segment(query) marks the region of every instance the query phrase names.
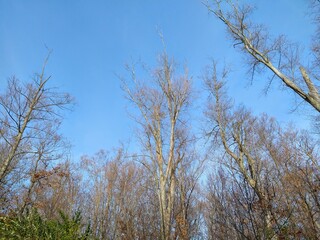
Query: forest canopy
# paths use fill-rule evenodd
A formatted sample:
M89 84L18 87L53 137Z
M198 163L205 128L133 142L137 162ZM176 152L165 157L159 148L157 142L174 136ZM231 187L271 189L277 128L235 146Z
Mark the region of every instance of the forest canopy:
M310 22L316 31L310 38L310 46L303 51L300 44L292 41L284 34L276 36L254 17L255 5L233 0L212 0L203 3L210 16L226 30L226 34L218 33L219 38L227 39L234 54L240 54L245 60L244 66L249 73L244 81L257 81L258 77L264 81L268 95L270 86L277 85L283 90L280 96L290 95L297 99L298 104L292 103L287 109L301 108L312 120L310 129L296 127L294 123L287 124L265 113L257 114L244 104L235 101L228 88L232 71L230 65L214 60L210 61L203 68L201 91L197 89L196 79L188 73L192 66L185 66L177 62L169 53L162 35L163 51L154 57L157 61L149 66L141 61L124 66L125 71L118 74L117 81L127 102L129 116L135 127L134 150L125 142L115 149L101 150L94 154L83 154L78 158L71 155L72 145L64 135L61 127L66 116L74 113L75 99L59 87L54 87L55 79L48 74L49 53L40 71L28 80L10 77L0 93L0 239L209 239L320 239L320 177L319 126L320 96L319 91L320 35L320 1L308 0ZM238 91L246 93L247 89L239 87Z

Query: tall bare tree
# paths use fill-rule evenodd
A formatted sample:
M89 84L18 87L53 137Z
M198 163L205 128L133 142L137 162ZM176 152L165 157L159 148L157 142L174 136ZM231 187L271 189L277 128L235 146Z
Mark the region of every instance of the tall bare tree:
M263 25L254 23L250 19L250 15L252 11L253 7L249 5L239 5L237 1L229 0L224 1L218 0L207 1L208 10L224 23L234 43L235 48L239 46L242 52L248 56L248 64L253 73L260 68L265 68L270 70L273 76L270 81L275 78L282 82L284 86L291 90L305 102L307 103L318 112L320 111L320 100L318 80L320 79L318 68L319 60L319 34L314 37L311 49L310 59L304 60L300 55L299 44L295 44L291 43L282 35L276 38L272 38L269 33ZM318 9L314 11L315 20L314 22L319 31L320 24L319 17L319 1L313 1L313 9ZM310 61L314 64L309 65Z
M190 103L191 89L191 83L190 78L186 72L180 76L176 76L174 64L165 53L160 59L160 67L153 71L152 79L144 82L138 79L134 69L129 69L131 74L131 81L124 81L123 87L129 99L140 111L140 117L135 119L141 127L141 131L138 136L145 151L145 157L140 161L150 172L153 176L155 189L157 189L160 217L161 217L160 232L161 239L173 239L174 213L174 207L176 199L177 177L178 171L183 165L186 159L187 150L191 142L187 124L184 116Z
M45 75L45 69L48 59L47 57L40 73L35 75L30 83L25 83L14 77L8 80L7 90L0 95L0 188L2 201L4 196L10 189L13 190L14 183L22 183L22 179L26 180L26 174L31 178L34 173L28 171L32 169L36 172L40 168L44 168L48 167L50 160L58 159L62 149L66 148L63 142L63 138L59 135L58 130L62 119L61 110L67 108L72 103L72 99L69 94L57 92L54 88L49 87L48 82L50 78ZM33 184L31 179L31 186Z
M222 167L213 173L212 180L209 185L208 202L207 206L209 210L206 214L206 222L209 223L208 231L215 237L226 235L228 239L284 239L282 237L315 239L319 238L320 231L319 186L319 148L316 143L308 133L295 130L293 126L283 130L274 119L264 115L257 117L243 107L236 108L232 105L232 101L226 96L223 82L220 80L226 78L227 72L223 71L221 77L217 72L217 68L215 64L206 78L207 86L212 97L209 102L207 116L210 125L207 132L213 141L214 147L221 150L217 155Z

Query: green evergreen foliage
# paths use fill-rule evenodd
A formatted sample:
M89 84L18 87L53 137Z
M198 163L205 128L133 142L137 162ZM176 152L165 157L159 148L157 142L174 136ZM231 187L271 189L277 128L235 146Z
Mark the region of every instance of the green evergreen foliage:
M47 220L42 217L41 216L36 209L34 209L20 216L10 217L6 216L0 218L0 239L14 239L37 240L43 239L50 240L60 239L63 240L86 240L91 239L91 230L90 225L84 226L81 222L82 219L80 211L75 212L75 214L71 217L62 212L59 213L59 219Z

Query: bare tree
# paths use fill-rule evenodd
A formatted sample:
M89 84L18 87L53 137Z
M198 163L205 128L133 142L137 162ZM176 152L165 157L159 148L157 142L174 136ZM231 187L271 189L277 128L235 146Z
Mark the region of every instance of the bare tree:
M152 186L152 182L148 177L146 170L136 163L128 159L123 149L118 149L114 156L110 155L104 151L100 151L94 157L82 156L82 168L85 176L82 185L85 186L84 191L84 201L81 208L87 219L90 219L93 232L96 237L100 239L157 239L157 227L159 223L159 215L153 206L155 195Z
M16 183L21 184L27 175L31 178L34 173L30 172L32 168L35 172L41 168L47 168L51 160L60 158L61 154L67 146L58 131L62 119L61 110L67 108L72 103L72 99L69 94L60 93L49 87L48 82L50 78L45 76L45 69L48 59L47 58L40 74L36 74L30 83L24 83L13 77L8 82L8 86L6 92L0 95L0 188L2 201L5 201L3 196L11 190L16 191L12 186ZM31 188L33 184L31 179Z
M261 184L260 180L261 165L254 155L254 136L252 135L254 123L256 119L251 117L249 113L243 109L240 109L231 116L230 111L231 107L228 100L225 100L223 94L221 93L223 85L217 78L216 65L213 65L213 74L209 76L206 81L210 93L213 94L215 103L210 108L210 117L214 122L214 127L216 125L218 138L224 150L230 158L230 163L225 163L231 168L236 168L242 179L244 179L254 193L263 208L263 214L261 215L264 221L264 226L261 228L265 228L263 236L259 234L254 237L266 238L266 233L271 227L271 214L267 208L267 202L266 195ZM223 72L223 77L225 77L227 73Z
M192 141L189 135L187 124L184 115L190 103L191 87L190 78L186 72L180 77L175 76L175 67L173 62L169 60L167 55L165 54L160 57L160 67L153 72L153 79L148 82L138 80L134 69L129 69L131 76L131 81L123 81L123 87L129 99L140 111L140 118L136 118L137 123L141 126L141 131L138 136L145 151L145 157L139 161L150 171L154 179L155 189L157 189L161 226L160 233L161 239L173 239L174 213L174 207L176 199L176 189L178 185L177 175L180 169L183 165L187 156L187 150Z
M25 158L21 159L16 168L10 175L15 175L14 173L20 172L21 182L23 178L26 182L21 189L21 191L16 190L16 194L20 195L20 213L23 213L29 206L33 206L35 202L34 192L43 179L40 174L46 172L50 172L58 173L55 162L58 161L59 164L67 164L68 160L69 152L69 145L64 139L62 135L58 133L60 125L59 123L55 123L55 125L50 124L46 124L46 129L41 133L39 133L37 141L32 141L32 150L32 154L28 154ZM67 176L71 178L70 174ZM28 182L29 180L29 184L25 184Z
M57 219L60 211L70 216L78 210L80 199L80 178L79 173L74 170L74 166L67 161L66 162L60 163L49 169L39 169L33 173L30 185L26 192L26 195L22 195L23 197L27 197L23 203L20 214L24 214L23 210L30 206L32 208L36 208L41 215L47 219Z
M247 239L283 239L283 237L317 239L320 233L319 198L319 149L316 143L308 133L295 130L293 126L283 130L275 120L265 115L256 117L243 107L234 108L231 100L227 98L222 80L227 77L227 71L223 71L220 77L215 63L206 78L206 83L211 96L206 114L210 125L207 133L213 141L215 147L221 150L217 156L222 167L212 175L213 183L209 183L208 202L208 214L205 219L208 225L208 231L219 236L227 233L228 238Z
M298 96L319 112L320 110L320 102L319 87L317 82L320 78L318 69L319 57L319 39L317 34L315 38L311 50L313 54L310 54L311 58L304 63L300 55L299 45L291 43L283 36L272 39L265 27L251 22L250 17L252 10L252 6L244 5L238 5L237 1L228 0L224 1L218 0L214 0L206 4L210 12L211 12L226 25L228 32L234 42L234 46L240 46L242 52L248 56L248 63L253 73L259 68L265 68L270 70L273 75L272 79L276 78L284 84L287 88L292 90ZM319 28L320 24L319 19L319 11L314 10L315 25ZM314 9L319 9L319 3L314 0ZM314 65L309 67L308 62L314 62Z

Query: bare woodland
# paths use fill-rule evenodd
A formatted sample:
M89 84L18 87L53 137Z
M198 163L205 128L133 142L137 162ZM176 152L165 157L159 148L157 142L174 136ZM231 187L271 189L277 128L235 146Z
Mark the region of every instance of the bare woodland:
M102 150L92 156L84 156L79 160L69 159L70 144L62 135L59 128L64 115L73 105L73 97L48 86L48 81L52 81L45 71L47 58L41 71L26 83L13 77L8 80L6 89L0 91L0 239L186 239L320 239L320 159L318 127L320 104L319 84L320 42L320 2L316 0L310 1L310 21L316 28L308 54L309 60L302 57L299 44L290 42L285 36L272 36L264 26L251 21L251 14L254 8L231 0L213 0L205 3L204 7L226 28L232 47L246 58L253 81L258 74L266 74L266 90L270 84L278 84L301 103L297 106L288 106L288 110L304 107L315 120L312 131L281 124L274 118L265 114L255 115L245 107L233 102L226 87L229 76L229 69L214 61L207 66L203 81L207 102L202 105L203 119L205 123L201 136L196 136L190 119L195 90L187 69L181 67L165 52L158 57L158 65L146 71L147 80L139 75L139 66L127 66L120 83L129 105L134 110L131 117L136 124L136 139L140 147L136 153L129 152L125 145L113 150Z

